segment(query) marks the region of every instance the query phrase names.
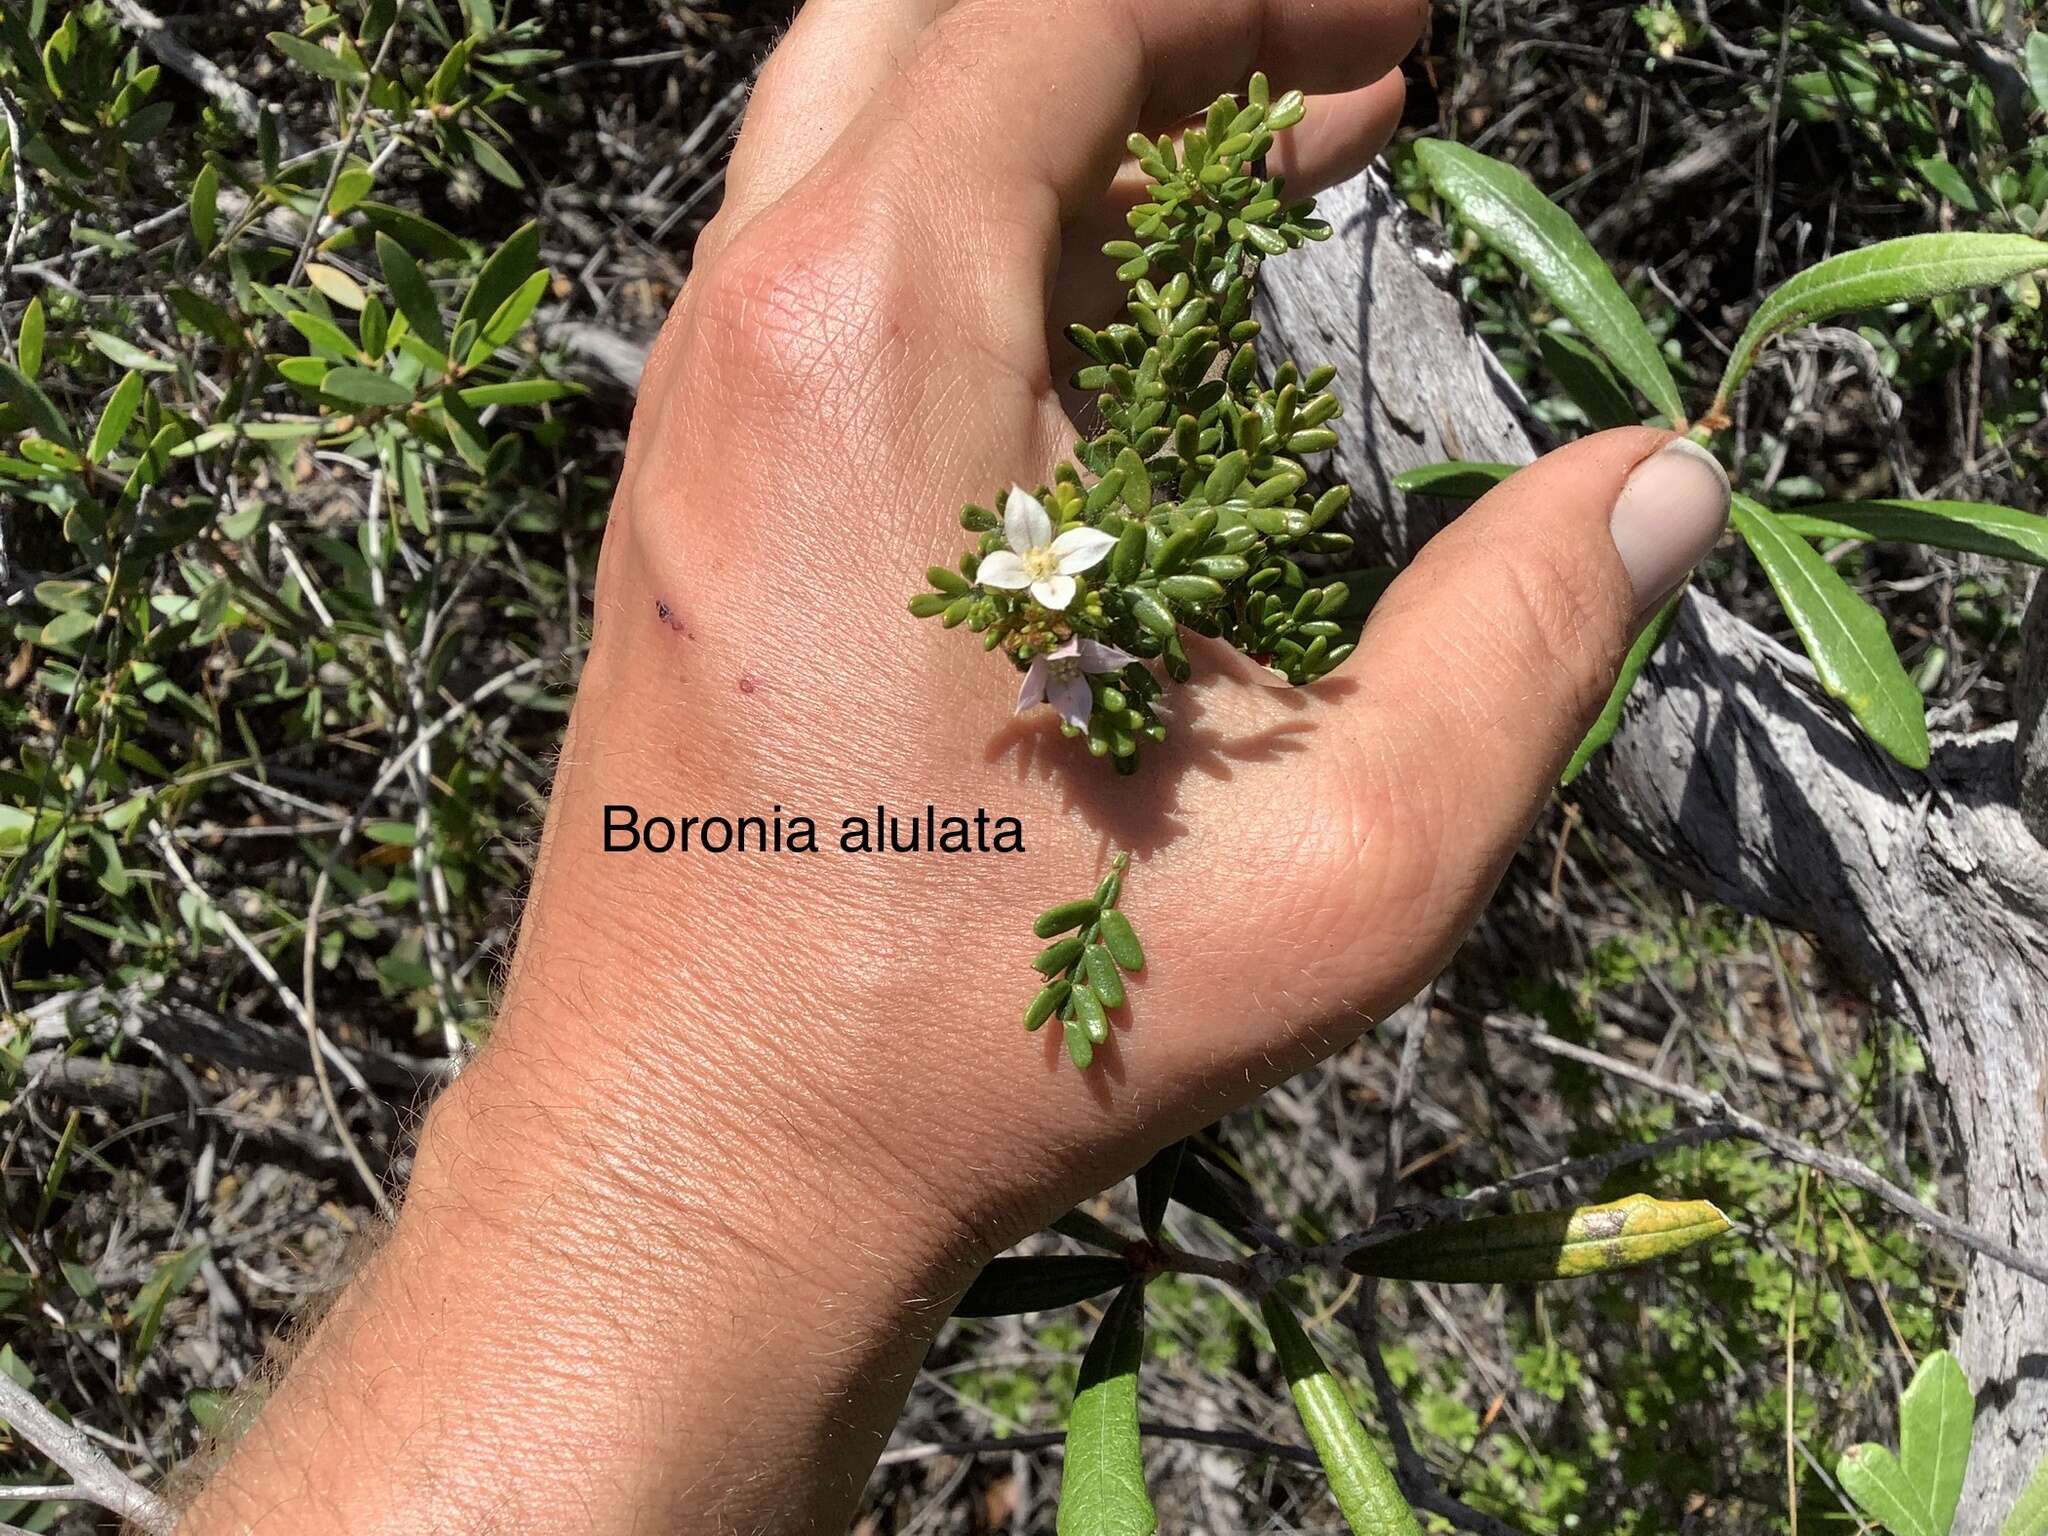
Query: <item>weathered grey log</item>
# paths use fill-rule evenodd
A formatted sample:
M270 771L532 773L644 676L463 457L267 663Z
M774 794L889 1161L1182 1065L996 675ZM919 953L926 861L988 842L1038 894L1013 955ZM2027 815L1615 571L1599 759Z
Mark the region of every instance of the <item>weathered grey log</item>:
M1971 1224L2028 1251L2048 1251L2048 851L2027 832L2015 803L2015 729L1938 737L1928 773L1908 773L1874 747L1818 689L1804 660L1695 591L1637 690L1616 741L1581 782L1581 800L1668 877L1717 901L1811 933L1914 1028L1947 1101ZM1453 457L1525 463L1537 446L1519 399L1465 321L1431 230L1399 207L1382 181L1368 174L1321 199L1336 238L1266 268L1262 310L1277 354L1336 366L1348 413L1340 421L1339 470L1357 488L1360 538L1398 560L1416 550L1458 508L1390 488L1398 471ZM1981 1259L1969 1265L1969 1291L1957 1351L1979 1394L1976 1443L1957 1531L1994 1531L2048 1445L2048 1288Z

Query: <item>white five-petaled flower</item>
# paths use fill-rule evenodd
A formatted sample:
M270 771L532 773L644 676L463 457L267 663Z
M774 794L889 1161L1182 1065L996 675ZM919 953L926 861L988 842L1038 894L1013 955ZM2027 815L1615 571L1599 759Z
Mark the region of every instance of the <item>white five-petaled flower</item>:
M1019 713L1041 702L1050 702L1066 723L1085 730L1094 702L1085 675L1111 673L1141 659L1118 648L1076 636L1032 660L1020 689L1016 708Z
M985 587L1013 590L1029 588L1034 599L1047 610L1064 611L1076 595L1074 576L1103 561L1117 541L1112 535L1091 527L1073 528L1055 537L1053 523L1045 507L1025 490L1013 486L1004 505L1004 533L1010 549L994 551L980 562L976 580Z

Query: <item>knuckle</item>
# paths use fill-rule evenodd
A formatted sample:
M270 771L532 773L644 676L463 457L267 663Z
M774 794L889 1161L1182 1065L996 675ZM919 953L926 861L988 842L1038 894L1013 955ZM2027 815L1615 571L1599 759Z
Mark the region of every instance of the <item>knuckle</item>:
M859 383L882 357L906 309L905 286L889 233L874 212L849 214L798 193L748 223L694 282L688 319L693 353L714 370L720 392L766 406L800 404L815 412L824 391Z

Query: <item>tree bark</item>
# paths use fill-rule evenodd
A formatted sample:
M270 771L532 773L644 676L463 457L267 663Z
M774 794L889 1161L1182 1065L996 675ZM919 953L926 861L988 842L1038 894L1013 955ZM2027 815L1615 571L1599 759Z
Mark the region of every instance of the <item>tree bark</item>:
M1579 783L1588 810L1671 879L1714 900L1810 933L1915 1030L1947 1105L1971 1224L2030 1252L2048 1252L2048 851L2027 832L2017 807L2014 728L1938 737L1928 772L1907 772L1875 747L1818 688L1805 661L1695 589L1633 695L1621 732ZM1334 238L1265 268L1262 309L1274 355L1335 365L1347 412L1338 422L1337 470L1356 487L1357 532L1367 549L1404 561L1457 507L1393 490L1394 473L1450 458L1526 463L1542 435L1463 315L1432 228L1404 211L1375 172L1321 199ZM1972 1465L1956 1532L1994 1531L2048 1447L2048 1288L1980 1258L1974 1261L1956 1350L1978 1393Z

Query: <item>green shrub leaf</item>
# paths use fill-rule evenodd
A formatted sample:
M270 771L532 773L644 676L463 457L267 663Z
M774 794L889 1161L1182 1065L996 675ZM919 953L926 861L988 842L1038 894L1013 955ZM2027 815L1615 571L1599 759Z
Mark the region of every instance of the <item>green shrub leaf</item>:
M1855 1446L1843 1454L1836 1471L1843 1488L1866 1514L1895 1536L1948 1536L1953 1523L1969 1458L1974 1403L1968 1382L1954 1357L1945 1350L1928 1355L1900 1399L1900 1450L1896 1456L1886 1447L1868 1443Z
M1995 505L1965 502L1883 499L1866 501L1809 505L1777 513L1778 521L1788 531L1800 537L1911 542L2038 565L2048 565L2048 517Z
M1408 494L1421 494L1461 500L1476 499L1511 476L1517 466L1498 463L1451 461L1404 471L1394 477L1394 487Z
M1768 341L1776 335L1836 316L1995 284L2048 265L2048 243L2017 235L1976 233L1907 235L1832 257L1788 280L1765 299L1733 350L1717 392L1717 404L1725 405Z
M1787 530L1772 511L1739 494L1733 500L1733 525L1756 555L1810 658L1825 692L1844 703L1878 744L1905 766L1923 770L1929 761L1930 745L1921 696L1898 658L1882 615L1850 588L1842 576L1805 541Z
M534 275L539 260L540 238L537 222L528 222L507 238L485 263L465 297L457 317L457 328L472 320L480 328Z
M2034 32L2029 38L2026 50L2027 72L2036 101L2043 112L2048 114L2048 30Z
M964 1294L952 1313L957 1317L987 1317L1035 1312L1070 1306L1120 1286L1132 1277L1131 1265L1120 1256L1050 1255L1046 1256L996 1258L989 1263Z
M1056 1523L1057 1536L1152 1536L1159 1522L1144 1483L1138 1415L1138 1376L1143 1350L1144 1280L1135 1278L1127 1283L1102 1319L1082 1363L1067 1429L1065 1463Z
M1602 355L1675 425L1685 419L1681 395L1656 342L1633 304L1569 214L1549 199L1521 172L1484 154L1445 140L1425 139L1415 145L1417 157L1433 186L1489 244L1514 263Z
M1358 1536L1420 1536L1420 1527L1387 1466L1367 1436L1341 1384L1309 1341L1281 1293L1273 1290L1262 1299L1261 1309L1298 1413L1330 1481L1332 1493L1351 1530Z
M0 394L18 410L36 432L50 441L66 447L75 447L75 440L62 415L42 389L22 371L0 359Z
M1389 1278L1447 1283L1528 1283L1574 1278L1634 1267L1662 1258L1727 1231L1731 1223L1708 1201L1667 1201L1637 1193L1612 1203L1553 1211L1477 1218L1422 1230L1359 1250L1345 1261L1356 1272Z
M1670 599L1638 637L1624 659L1615 684L1599 716L1576 750L1560 776L1560 784L1568 785L1576 779L1592 759L1612 740L1622 720L1627 700L1644 668L1676 618L1683 596L1682 592Z
M375 244L381 268L396 305L416 335L438 350L445 350L446 339L438 305L427 282L411 254L394 238L380 230L375 234Z
M2025 1488L2000 1528L1999 1536L2048 1536L2048 1458L2044 1458L2036 1467Z
M125 374L110 396L86 450L88 462L99 464L119 444L141 403L144 387L142 374L131 371Z
M411 403L414 397L412 391L388 375L373 370L352 366L342 366L328 370L320 385L323 392L350 403L372 406L403 406Z
M273 46L293 62L320 77L341 83L360 84L368 80L368 73L359 62L286 32L271 32L268 37Z
M1636 424L1641 418L1622 385L1604 359L1576 338L1556 331L1544 331L1537 340L1544 365L1595 429L1607 429Z
M1147 1237L1157 1239L1168 1206L1172 1198L1187 1151L1186 1140L1177 1140L1151 1158L1137 1174L1137 1194L1142 1227Z

